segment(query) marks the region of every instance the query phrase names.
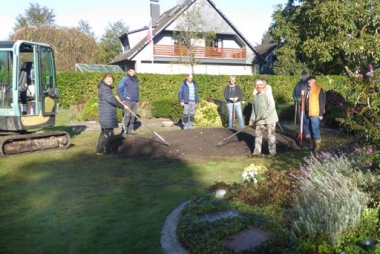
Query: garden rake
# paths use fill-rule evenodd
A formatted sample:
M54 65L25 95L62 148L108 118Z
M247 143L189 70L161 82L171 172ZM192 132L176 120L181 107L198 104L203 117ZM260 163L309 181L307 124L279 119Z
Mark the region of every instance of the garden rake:
M145 123L141 120L142 119L138 117L128 106L124 105L118 96L115 96L116 100L122 104L123 104L125 109L127 110L133 115L143 124L150 130L161 140L165 143L165 145L169 146L170 148L170 144L161 136Z
M250 126L245 126L245 127L235 133L231 135L226 138L225 138L221 141L217 143L218 148L219 147L224 145L226 141L234 136L238 135L241 132L246 128ZM259 121L263 119L263 117L260 118L253 123L253 125L254 125Z

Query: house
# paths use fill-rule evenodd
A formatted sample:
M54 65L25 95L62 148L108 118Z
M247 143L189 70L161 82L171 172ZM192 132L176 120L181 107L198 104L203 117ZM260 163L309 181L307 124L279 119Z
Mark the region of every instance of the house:
M202 20L206 22L208 29L213 30L216 38L208 44L205 40L198 40L192 52L197 60L193 70L197 74L207 74L216 75L220 74L233 75L240 75L259 74L261 66L265 64L265 60L221 11L216 6L211 0L186 0L174 7L160 14L159 0L150 0L151 22L151 26L146 26L140 29L128 32L120 36L123 52L114 58L109 64L118 65L125 70L129 67L133 67L140 73L177 74L186 73L190 73L192 69L189 65L189 49L179 44L174 35L187 12L191 12L198 8ZM256 64L252 64L254 59Z
M277 59L275 55L274 54L274 50L277 49L277 43L267 43L256 46L254 49L261 57L262 58L254 58L253 63L260 74L269 74L273 75L274 74L273 69L273 64Z

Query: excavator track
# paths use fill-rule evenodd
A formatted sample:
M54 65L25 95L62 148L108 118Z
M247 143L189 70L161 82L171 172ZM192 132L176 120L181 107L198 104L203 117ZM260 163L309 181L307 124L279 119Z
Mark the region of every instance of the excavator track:
M56 132L36 133L32 133L19 135L1 136L0 139L0 156L7 156L21 154L38 152L50 150L67 149L70 145L70 136L67 132L61 131L54 131Z

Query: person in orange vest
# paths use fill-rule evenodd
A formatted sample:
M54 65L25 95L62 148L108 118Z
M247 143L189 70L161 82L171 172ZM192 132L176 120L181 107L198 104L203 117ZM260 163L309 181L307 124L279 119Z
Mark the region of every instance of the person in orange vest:
M312 75L307 78L308 85L305 96L305 108L304 129L305 139L310 142L311 149L315 151L319 151L321 144L320 123L323 119L324 111L325 113L326 97L325 92L317 82L316 76Z

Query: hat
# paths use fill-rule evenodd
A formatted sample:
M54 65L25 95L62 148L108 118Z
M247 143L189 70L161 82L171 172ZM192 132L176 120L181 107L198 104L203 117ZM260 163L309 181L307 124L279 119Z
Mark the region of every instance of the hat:
M265 81L267 81L267 78L264 76L260 78L260 80Z
M307 75L308 75L307 71L303 70L302 70L301 74L302 76Z
M316 80L316 76L314 75L312 75L308 77L307 80L308 81L312 79Z

